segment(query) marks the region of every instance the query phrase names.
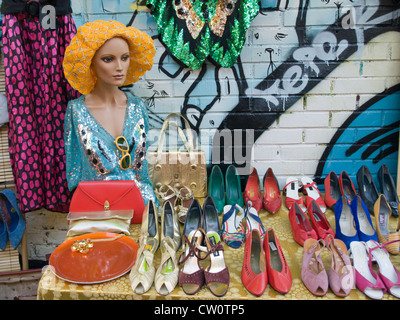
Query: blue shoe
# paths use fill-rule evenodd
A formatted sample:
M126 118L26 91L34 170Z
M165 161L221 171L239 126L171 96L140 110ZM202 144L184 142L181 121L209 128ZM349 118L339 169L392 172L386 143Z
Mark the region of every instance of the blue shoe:
M8 214L10 217L10 221L6 225L8 229L8 237L11 244L14 249L16 249L20 243L22 239L23 235L25 231L26 225L25 221L20 211L18 203L15 195L13 191L7 189L0 192L0 206L3 215L5 216ZM6 210L6 212L3 211Z
M337 201L335 205L335 213L336 233L335 238L343 241L348 249L350 248L350 243L353 241L359 241L359 239L356 227L355 219L353 213L346 197L347 196L342 196Z
M0 208L0 250L5 250L6 247L8 242L8 231L7 227L6 218L3 213L2 210L1 205Z
M240 247L243 243L245 239L245 227L243 222L245 215L243 209L238 205L226 205L224 208L224 213L222 222L221 231L222 238L228 246L236 249Z
M373 226L368 208L358 193L354 198L351 204L351 209L352 209L355 220L359 241L363 241L366 242L370 240L374 240L378 242L376 231Z

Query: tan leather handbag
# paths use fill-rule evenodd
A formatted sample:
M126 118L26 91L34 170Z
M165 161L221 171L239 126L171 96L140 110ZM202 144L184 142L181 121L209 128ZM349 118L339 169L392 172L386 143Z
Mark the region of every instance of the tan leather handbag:
M173 187L180 185L186 186L192 190L195 197L207 197L207 172L205 151L194 149L193 135L188 121L180 113L171 113L166 118L161 129L158 143L156 151L147 151L148 169L150 178L155 189L163 185L169 185ZM176 126L179 135L184 145L185 150L163 150L166 130L172 124ZM169 120L173 117L179 117L183 119L186 127L186 135L180 126L175 122Z

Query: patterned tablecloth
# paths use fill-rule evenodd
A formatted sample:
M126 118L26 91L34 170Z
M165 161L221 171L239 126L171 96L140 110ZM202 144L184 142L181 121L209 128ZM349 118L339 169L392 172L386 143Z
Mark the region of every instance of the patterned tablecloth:
M246 290L241 281L241 272L244 250L244 244L238 249L234 249L224 244L224 252L225 260L230 272L230 285L227 294L221 298L216 297L204 286L196 295L186 295L178 285L172 293L166 296L159 295L153 286L148 292L142 295L137 295L132 291L129 279L129 273L113 280L98 284L88 285L80 285L61 280L51 272L49 268L44 272L38 287L38 300L90 299L119 300L186 300L190 299L205 300L219 299L230 300L245 300L290 299L312 300L319 299L328 300L333 299L360 300L369 298L356 288L352 290L351 294L345 298L338 298L330 289L324 297L317 297L308 291L301 279L301 269L303 253L303 247L296 243L293 237L288 217L288 210L283 204L281 208L276 214L271 214L262 209L259 214L265 228L272 227L275 231L283 250L292 274L293 280L291 290L286 294L280 294L269 285L262 296L256 297ZM327 272L330 265L330 253L326 248L321 255ZM131 237L138 243L140 225L131 225ZM326 216L333 229L335 230L334 212L327 210ZM400 270L400 256L391 255L391 262ZM161 254L158 249L155 259L155 268L159 266ZM390 222L393 231L397 225L398 218L391 217ZM390 300L397 299L386 292L383 299ZM374 217L371 217L375 226ZM203 262L207 264L207 260Z

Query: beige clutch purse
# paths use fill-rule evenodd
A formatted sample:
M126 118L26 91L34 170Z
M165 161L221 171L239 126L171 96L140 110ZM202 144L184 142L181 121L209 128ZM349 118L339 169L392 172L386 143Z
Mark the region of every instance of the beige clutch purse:
M126 235L130 235L129 229L131 220L133 216L133 210L110 210L106 211L84 212L70 212L67 217L69 223L67 237L89 233L101 232L122 233Z

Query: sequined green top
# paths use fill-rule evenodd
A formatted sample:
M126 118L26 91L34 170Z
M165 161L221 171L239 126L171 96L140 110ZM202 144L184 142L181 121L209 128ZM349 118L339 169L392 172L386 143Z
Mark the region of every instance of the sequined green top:
M131 167L127 170L121 169L119 163L122 153L116 146L114 142L115 138L95 119L85 104L84 96L69 102L65 113L64 136L66 159L66 168L68 187L71 190L75 189L80 181L126 180L134 180L142 194L146 206L149 199L157 202L148 173L148 166L146 158L147 147L147 134L149 127L149 121L146 106L140 98L127 93L128 100L122 134L127 139L132 160Z
M151 12L158 26L159 38L175 58L185 66L194 69L198 69L208 57L211 61L223 67L231 67L236 61L246 40L246 32L255 16L259 13L259 1L253 0L158 0L147 0L147 6L151 7Z

